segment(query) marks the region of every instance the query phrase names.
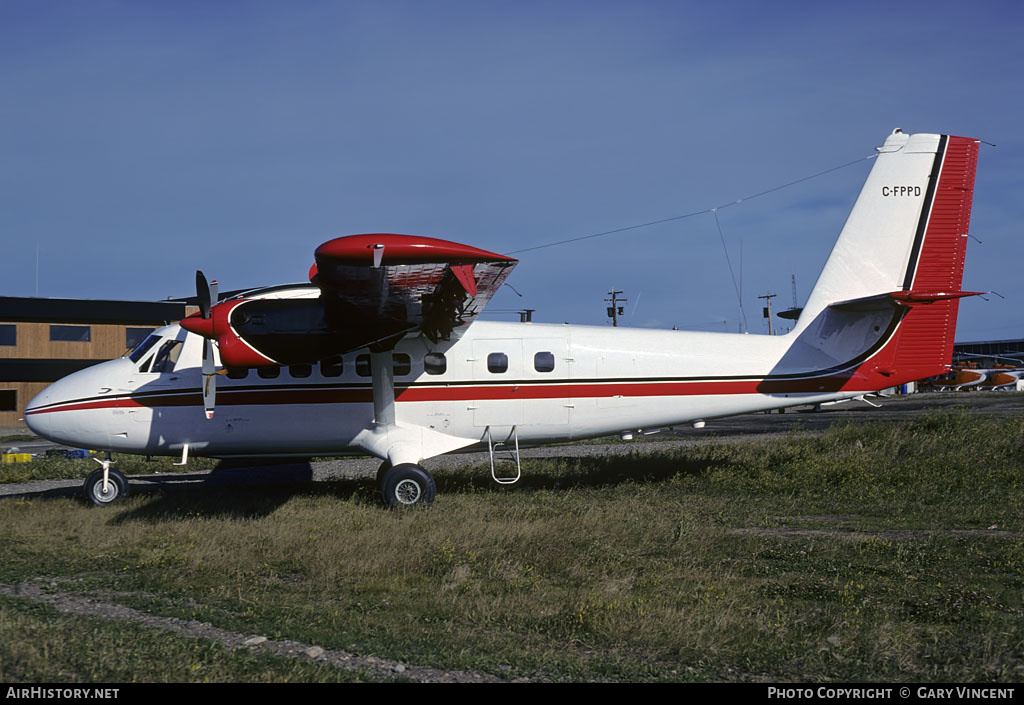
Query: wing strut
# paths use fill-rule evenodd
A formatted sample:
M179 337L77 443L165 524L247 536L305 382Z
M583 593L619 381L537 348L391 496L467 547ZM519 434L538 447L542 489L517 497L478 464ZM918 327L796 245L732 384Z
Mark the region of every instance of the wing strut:
M377 427L390 427L395 425L395 406L393 360L392 349L371 353L371 369L373 388L374 422Z

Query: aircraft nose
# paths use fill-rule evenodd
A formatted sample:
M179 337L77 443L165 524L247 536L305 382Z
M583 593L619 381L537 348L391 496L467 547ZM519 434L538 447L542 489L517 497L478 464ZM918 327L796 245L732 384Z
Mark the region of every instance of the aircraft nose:
M60 413L51 410L60 406L60 402L68 399L69 386L65 378L54 383L45 388L32 399L26 407L24 420L29 429L37 435L49 440L60 441L58 437L61 424L57 423Z
M68 376L48 386L33 398L26 407L25 422L33 433L52 441L65 444L89 447L106 444L106 437L103 427L102 395L111 390L109 378L130 362L120 359L90 367Z

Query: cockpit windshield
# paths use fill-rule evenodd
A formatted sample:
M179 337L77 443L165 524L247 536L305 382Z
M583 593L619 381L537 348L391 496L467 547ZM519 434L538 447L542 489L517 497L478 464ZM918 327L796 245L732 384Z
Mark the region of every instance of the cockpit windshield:
M183 346L183 342L171 339L166 341L161 347L159 351L154 358L152 365L148 371L152 373L168 373L173 371Z
M128 354L128 356L133 362L138 363L141 358L160 340L160 336L151 334L147 337Z
M183 341L165 337L154 333L148 337L138 346L128 354L128 358L138 364L139 371L145 373L168 373L173 371L183 347ZM153 348L157 348L157 352L152 352Z

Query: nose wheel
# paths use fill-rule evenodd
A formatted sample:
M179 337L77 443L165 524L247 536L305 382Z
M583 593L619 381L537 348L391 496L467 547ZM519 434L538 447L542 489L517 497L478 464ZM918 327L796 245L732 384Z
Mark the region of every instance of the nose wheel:
M84 491L87 499L97 506L106 506L128 495L129 489L127 478L120 472L109 466L115 461L94 459L103 466L89 475L84 484Z
M436 496L436 485L430 474L419 465L411 464L401 464L392 467L389 463L384 463L378 472L378 482L385 504L390 507L422 505L427 505L433 502Z

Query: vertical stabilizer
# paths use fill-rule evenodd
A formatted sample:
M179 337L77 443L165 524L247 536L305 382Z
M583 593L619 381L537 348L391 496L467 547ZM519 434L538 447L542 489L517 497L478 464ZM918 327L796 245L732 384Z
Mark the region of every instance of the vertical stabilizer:
M871 367L892 378L893 383L923 378L944 372L951 360L959 298L967 294L961 288L979 142L969 138L928 134L907 135L897 130L886 140L834 248L800 316L795 332L809 342L816 326L820 327L830 307L851 309L868 300L888 299L898 313L898 324L886 334L890 336L872 357Z

